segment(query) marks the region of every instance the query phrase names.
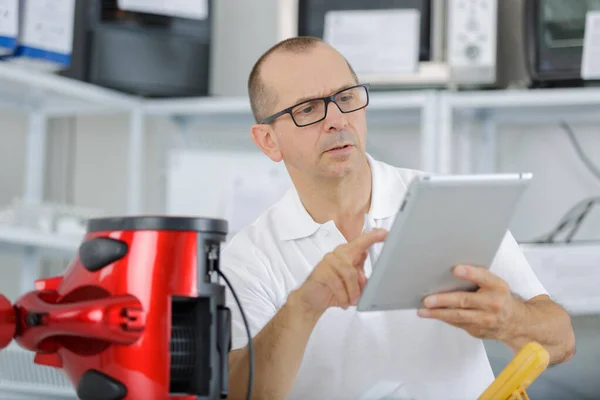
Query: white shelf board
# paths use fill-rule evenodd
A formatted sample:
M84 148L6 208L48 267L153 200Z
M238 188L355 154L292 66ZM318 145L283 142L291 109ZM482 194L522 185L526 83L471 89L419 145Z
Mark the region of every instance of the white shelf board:
M600 271L597 260L600 256L600 242L575 242L567 244L558 243L554 244L521 244L520 247L533 270L552 298L573 315L600 315L600 293L597 288L600 281Z
M478 114L497 123L520 124L554 124L564 121L575 121L585 123L596 123L600 121L600 88L561 88L559 89L534 89L526 90L516 89L464 92L446 92L442 94L442 104L446 105L450 114L471 118Z
M160 99L148 99L143 102L142 111L146 116L172 116L176 115L185 116L218 115L225 115L239 114L250 115L251 111L248 98L243 97L192 97L188 98Z
M139 100L135 97L95 85L64 77L52 73L39 71L23 66L0 61L0 108L18 108L28 110L34 108L39 108L48 115L53 116L85 114L101 112L110 112L129 109L139 104Z
M82 240L83 236L73 235L59 235L52 233L46 233L30 230L25 228L7 227L0 227L0 247L8 247L11 249L19 249L27 247L33 247L38 249L63 252L67 254L72 253L76 253Z
M560 89L535 89L525 90L517 89L478 91L453 92L445 94L450 106L454 109L501 109L506 108L510 109L537 108L571 107L590 106L600 106L600 88L562 88Z
M389 91L383 92L371 91L369 109L379 111L420 109L426 105L431 99L435 92L430 90L415 90L413 91Z
M223 116L240 115L244 115L251 116L251 111L248 97L241 96L239 97L200 97L169 99L148 99L143 102L142 111L145 115L152 116L171 116L175 115L184 116L219 115ZM424 106L431 96L432 91L412 91L382 92L372 91L370 94L370 99L369 110L385 110L418 109Z

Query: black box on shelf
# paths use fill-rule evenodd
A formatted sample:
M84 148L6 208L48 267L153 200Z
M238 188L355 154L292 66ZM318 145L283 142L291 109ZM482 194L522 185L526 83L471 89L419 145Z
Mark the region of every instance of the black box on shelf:
M189 17L119 9L118 0L83 0L77 1L73 56L71 67L61 74L65 76L143 97L173 97L204 96L208 94L209 79L211 32L211 0L206 0L207 13L205 18Z

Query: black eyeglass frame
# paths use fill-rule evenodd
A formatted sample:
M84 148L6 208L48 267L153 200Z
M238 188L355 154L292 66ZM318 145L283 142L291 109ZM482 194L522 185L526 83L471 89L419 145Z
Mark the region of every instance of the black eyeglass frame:
M365 84L360 84L343 89L329 96L328 96L306 100L278 112L262 120L260 124L267 124L286 114L290 114L292 120L297 127L305 127L319 122L323 120L327 117L328 107L329 103L333 102L342 113L351 113L367 107L370 99L369 94L370 84L364 83ZM296 121L292 113L292 110L300 105L316 101L325 101L325 110L322 118L308 124L299 125ZM367 96L365 105L350 111L343 111L337 103L335 99L339 94L352 89L358 88L359 87L364 87Z

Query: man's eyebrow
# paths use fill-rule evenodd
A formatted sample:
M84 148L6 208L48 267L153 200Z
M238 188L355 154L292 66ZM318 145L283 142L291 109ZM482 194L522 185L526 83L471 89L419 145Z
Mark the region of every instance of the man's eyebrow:
M294 105L296 105L304 102L310 100L317 98L326 97L343 90L351 87L356 86L353 84L347 84L342 86L335 89L328 94L320 95L315 95L303 97L300 98L295 101Z

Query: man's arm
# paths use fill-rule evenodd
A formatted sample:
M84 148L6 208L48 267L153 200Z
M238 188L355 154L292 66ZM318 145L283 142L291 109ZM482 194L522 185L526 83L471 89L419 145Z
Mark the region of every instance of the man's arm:
M476 293L457 292L433 295L425 299L425 308L419 311L420 317L435 318L464 329L474 337L499 340L508 346L513 352L517 352L530 341L537 341L549 351L551 365L566 361L572 357L575 351L575 338L570 318L567 312L545 295L536 297L528 301L523 301L512 294L507 283L487 269L471 266L459 266L453 271L457 277L476 283L480 287Z
M380 229L375 229L359 236L350 242L339 246L333 251L326 255L300 287L289 295L286 303L253 339L254 349L254 376L252 397L260 399L283 399L289 395L301 364L308 340L319 319L328 308L333 307L347 308L356 304L365 285L364 264L370 246L385 239L387 232ZM231 399L245 399L248 385L249 352L247 347L230 352L229 363L229 391Z
M293 292L287 302L273 318L254 338L254 363L253 398L276 399L283 399L288 395L299 369L308 340L320 316L304 309L294 298ZM230 399L245 399L248 385L249 367L249 358L248 345L244 348L232 351L229 357L229 381Z
M568 313L546 295L541 295L524 302L517 299L519 311L515 314L515 322L511 324L513 329L508 331L506 337L502 340L514 353L529 342L535 341L543 345L548 351L550 355L550 364L558 364L570 360L575 353L575 338Z

